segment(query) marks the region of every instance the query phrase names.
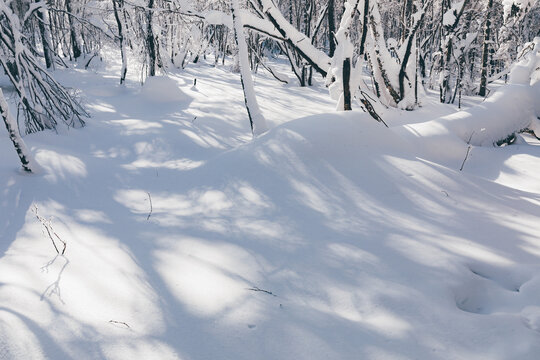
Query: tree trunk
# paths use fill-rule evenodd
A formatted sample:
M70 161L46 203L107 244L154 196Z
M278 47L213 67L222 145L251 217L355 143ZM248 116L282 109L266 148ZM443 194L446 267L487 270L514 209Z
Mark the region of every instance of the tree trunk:
M79 45L76 33L74 22L73 22L71 14L73 14L73 10L71 6L71 0L65 0L65 4L67 12L69 13L68 15L68 19L70 31L70 38L73 55L74 59L76 59L80 57L81 56L81 52L80 45Z
M124 34L123 18L124 6L124 0L113 0L114 15L117 23L121 54L122 67L121 69L120 84L124 84L127 72L127 58L125 41Z
M335 21L334 0L328 0L327 20L328 22L328 30L329 52L329 56L333 58L336 47L335 41L334 37L336 29L335 26Z
M405 42L409 34L409 28L411 24L411 17L413 9L413 1L411 0L404 0L403 3L401 18L400 30L401 36L401 43Z
M148 76L156 76L156 48L155 39L153 31L153 14L154 0L149 0L148 4L147 17L147 26L146 43L148 54L148 61L149 71Z
M478 94L480 96L485 96L487 88L487 78L488 62L489 44L491 29L491 12L493 5L493 0L489 0L488 5L486 18L484 30L484 35L482 56L481 75L480 86Z
M365 48L366 40L368 32L369 10L369 0L364 0L364 7L362 15L363 15L362 26L362 32L360 40L359 49L359 56L361 57L365 56Z
M255 0L258 6L277 31L283 38L284 42L288 44L318 72L324 77L326 77L331 61L329 57L323 52L316 48L306 36L294 28L283 16L280 11L271 0Z
M9 136L14 146L23 168L27 172L37 172L37 165L35 164L30 152L27 148L24 142L19 133L16 122L13 118L9 112L8 104L5 100L2 90L0 88L0 112L2 117Z
M37 11L38 23L41 38L43 47L44 56L47 68L50 69L54 67L54 60L53 53L51 45L51 37L49 29L49 17L47 8L43 7ZM41 0L36 0L37 2Z
M449 35L445 48L445 52L441 56L442 65L443 73L443 79L440 85L440 103L449 103L451 98L450 77L451 77L450 70L450 62L452 58L453 44L453 35Z
M268 130L265 119L261 112L255 95L252 77L250 70L247 45L243 31L243 25L241 20L238 16L240 7L238 1L239 0L231 0L231 11L233 22L235 41L238 48L238 57L240 66L241 82L244 94L245 103L253 135L260 135Z
M344 110L347 111L352 110L351 101L350 79L351 71L351 59L348 57L344 59L343 66L343 98Z

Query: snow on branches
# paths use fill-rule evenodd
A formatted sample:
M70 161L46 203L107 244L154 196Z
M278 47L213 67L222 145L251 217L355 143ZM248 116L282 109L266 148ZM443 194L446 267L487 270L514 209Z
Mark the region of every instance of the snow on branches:
M18 98L18 106L24 116L25 122L25 131L29 133L47 129L55 129L59 122L71 127L79 127L84 125L83 117L87 116L86 112L67 90L63 87L52 77L29 49L26 38L20 31L21 27L19 19L5 2L0 2L0 64L13 85Z

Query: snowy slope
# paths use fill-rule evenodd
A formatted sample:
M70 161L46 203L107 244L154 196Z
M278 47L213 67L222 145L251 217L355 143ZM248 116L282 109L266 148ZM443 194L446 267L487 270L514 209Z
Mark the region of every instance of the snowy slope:
M116 86L116 79L86 72L67 73L64 80L82 88L85 102L94 115L85 129L59 134L43 133L25 137L44 170L40 176L22 176L3 129L0 133L0 213L0 358L11 359L417 359L536 359L540 351L540 181L540 146L536 140L502 148L474 147L462 172L458 171L468 146L453 134L444 139L456 146L442 147L443 142L423 143L422 136L412 140L404 124L418 115L406 112L389 130L360 112L335 113L324 88L304 89L276 84L264 75L255 78L263 112L274 129L251 142L238 75L201 66L158 80L154 91L142 90L133 83L125 89ZM58 257L32 210L36 204L40 215L52 219L52 227L67 244L65 256ZM434 119L448 110L433 108ZM171 91L171 80L179 84L179 92ZM166 95L159 96L160 89L170 87ZM427 158L430 149L438 156Z

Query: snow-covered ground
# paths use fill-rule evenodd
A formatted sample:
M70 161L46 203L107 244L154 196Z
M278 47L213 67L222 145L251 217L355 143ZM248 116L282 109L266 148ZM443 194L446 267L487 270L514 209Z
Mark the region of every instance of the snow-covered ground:
M540 346L540 142L530 137L506 148L472 146L465 164L467 144L449 135L429 139L414 133L425 122L456 111L455 106L440 105L433 99L424 99L424 107L414 112L385 112L389 130L360 111L337 112L321 81L312 89L281 84L262 72L254 77L259 102L271 130L252 141L238 74L201 64L149 81L142 89L134 78L124 88L117 84L118 67L93 70L62 70L55 75L66 85L81 89L82 100L92 115L84 129L28 135L25 139L43 169L39 176L22 175L4 128L0 130L0 359L142 359L229 360L430 359L539 359ZM67 244L65 254L58 257L36 211Z

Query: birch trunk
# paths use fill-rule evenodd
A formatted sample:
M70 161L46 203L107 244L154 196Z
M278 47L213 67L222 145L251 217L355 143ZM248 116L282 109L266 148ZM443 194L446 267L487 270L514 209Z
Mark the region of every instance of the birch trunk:
M0 112L2 117L9 136L13 144L18 156L20 160L24 171L34 173L38 170L38 166L33 159L31 153L27 148L18 130L17 124L13 117L10 114L8 105L3 94L2 90L0 88Z
M260 135L268 130L266 123L266 121L261 112L255 95L253 82L249 62L247 45L243 30L243 25L240 17L238 16L240 8L238 0L232 0L231 12L232 14L235 39L238 49L238 56L240 68L241 82L244 94L245 105L247 110L251 128L253 135Z

